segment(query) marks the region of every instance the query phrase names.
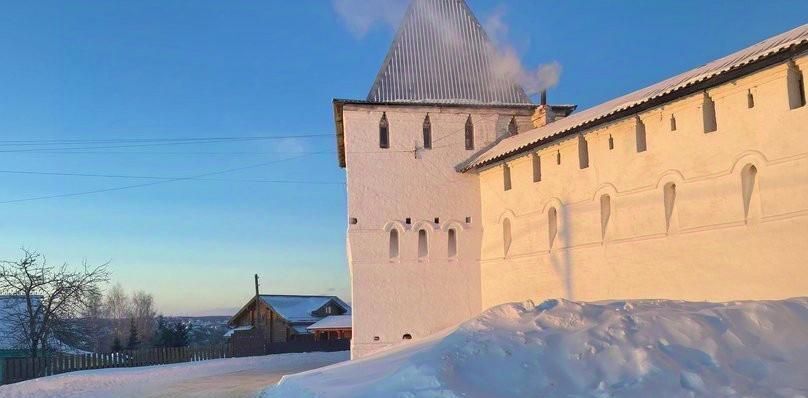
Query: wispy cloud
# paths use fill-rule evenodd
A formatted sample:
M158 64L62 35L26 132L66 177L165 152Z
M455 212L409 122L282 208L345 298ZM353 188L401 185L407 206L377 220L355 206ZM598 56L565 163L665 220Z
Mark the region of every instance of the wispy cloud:
M296 154L305 152L307 148L307 144L304 139L296 138L283 138L285 139L275 140L271 143L273 152L283 153Z

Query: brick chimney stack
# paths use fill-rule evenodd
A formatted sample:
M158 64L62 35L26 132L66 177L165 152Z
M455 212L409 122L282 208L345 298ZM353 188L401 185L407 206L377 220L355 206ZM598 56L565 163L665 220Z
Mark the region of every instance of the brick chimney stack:
M555 120L556 116L554 112L551 107L547 105L547 91L543 90L540 94L540 105L536 109L533 114L531 119L534 127L539 128L551 123Z
M535 110L533 114L531 119L534 127L539 128L551 123L555 120L555 114L551 107L545 104L540 104Z

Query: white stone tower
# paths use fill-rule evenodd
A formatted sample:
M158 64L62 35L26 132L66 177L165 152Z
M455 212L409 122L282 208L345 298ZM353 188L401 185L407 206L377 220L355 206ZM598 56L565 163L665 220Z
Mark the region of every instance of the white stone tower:
M481 241L479 180L477 174L463 174L456 171L465 161L503 137L532 127L531 117L536 109L520 87L494 73L492 65L494 52L482 27L463 0L414 0L410 6L366 100L334 100L334 106L340 166L346 168L348 203L347 249L352 286L353 325L352 356L356 358L407 339L417 339L467 319L481 311L480 246Z

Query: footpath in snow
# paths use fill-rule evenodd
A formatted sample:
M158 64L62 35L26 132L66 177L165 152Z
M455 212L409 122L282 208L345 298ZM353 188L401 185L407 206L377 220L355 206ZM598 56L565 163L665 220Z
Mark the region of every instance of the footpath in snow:
M534 307L532 303L500 305L453 329L421 341L412 342L363 359L284 377L279 385L264 392L263 398L318 398L399 397L407 398L560 397L766 397L808 398L808 297L779 301L756 301L721 303L698 303L652 300L600 303L583 303L552 299Z
M169 397L175 398L190 397L225 397L229 398L254 397L262 390L275 383L284 375L309 370L347 360L349 355L348 351L329 353L281 354L256 357L223 359L177 364L144 367L91 370L68 373L36 379L0 387L0 398L100 398Z

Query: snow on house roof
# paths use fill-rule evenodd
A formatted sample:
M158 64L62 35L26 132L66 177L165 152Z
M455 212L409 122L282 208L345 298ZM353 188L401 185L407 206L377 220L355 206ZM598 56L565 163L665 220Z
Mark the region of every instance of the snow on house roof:
M247 325L245 326L240 326L233 328L230 329L222 336L227 337L231 337L235 332L240 331L245 331L254 329L252 325Z
M610 115L619 117L626 111L640 111L642 105L651 105L654 100L690 94L686 89L697 88L699 84L741 68L789 50L803 50L796 47L808 44L808 24L806 24L711 62L658 83L569 116L536 129L506 138L468 162L460 168L467 170L480 167L530 149L556 138L611 120Z
M260 298L286 320L292 323L311 323L316 322L323 317L312 314L330 302L335 303L349 313L352 308L336 296L313 296L291 295L260 295Z
M309 330L326 329L348 329L352 328L352 315L333 315L322 319L319 321L307 327Z
M510 79L497 72L495 65L496 55L493 47L481 25L464 0L414 0L408 9L367 97L368 102L381 102L487 104L530 104L529 99L522 88Z

